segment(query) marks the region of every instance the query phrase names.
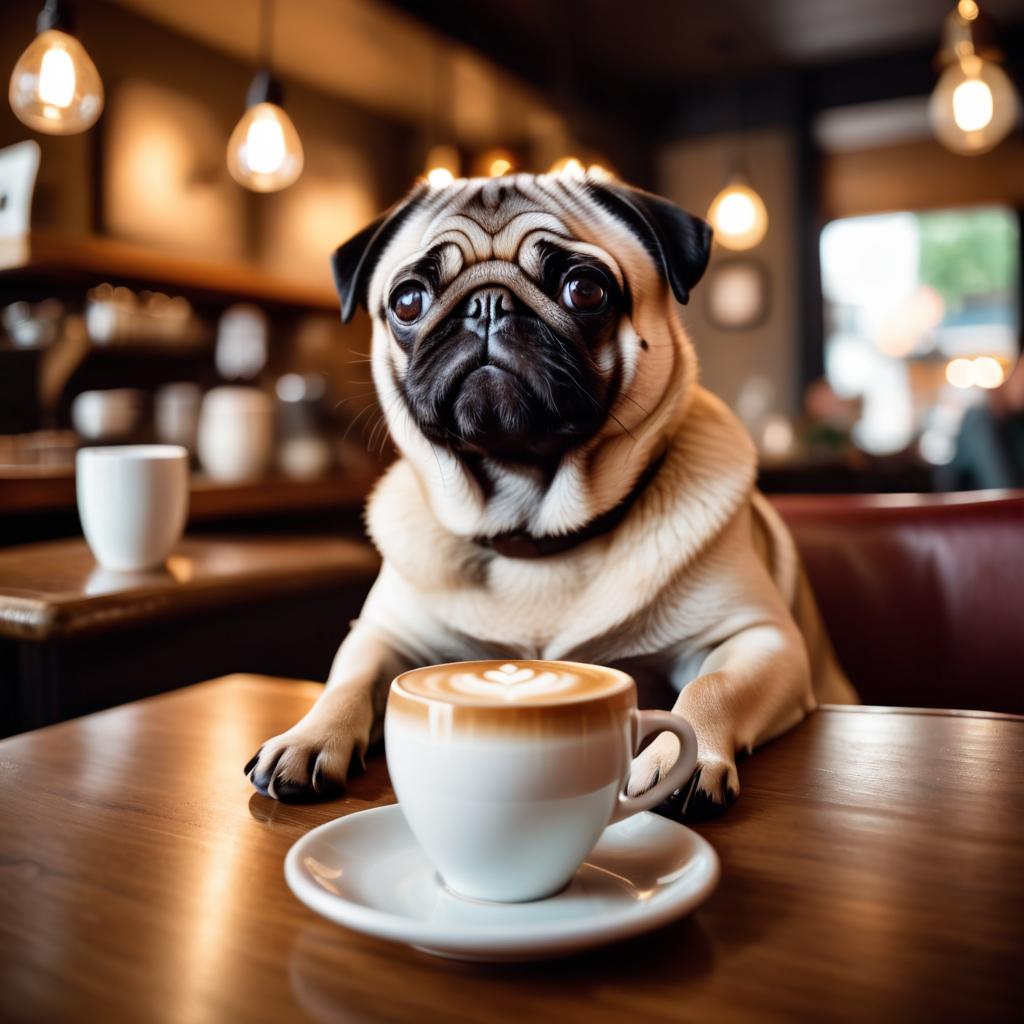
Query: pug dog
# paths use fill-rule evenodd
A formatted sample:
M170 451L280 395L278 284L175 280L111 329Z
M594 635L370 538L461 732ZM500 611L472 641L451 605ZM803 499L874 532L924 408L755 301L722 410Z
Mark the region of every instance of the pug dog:
M755 486L756 454L750 438L727 407L699 385L697 359L678 312L709 263L710 227L665 200L600 174L571 172L460 180L440 189L425 184L336 251L332 261L345 322L362 302L373 319L372 371L381 406L399 455L368 501L367 527L384 560L380 573L333 663L325 690L305 718L262 745L244 769L255 788L282 801L335 795L379 734L389 681L409 667L472 659L563 659L657 672L679 692L673 710L690 721L698 739L698 765L676 808L690 818L725 807L740 793L736 757L795 725L821 702L855 703L856 695L837 664L788 530ZM650 788L677 758L678 740L664 732L633 761L626 791L634 796Z

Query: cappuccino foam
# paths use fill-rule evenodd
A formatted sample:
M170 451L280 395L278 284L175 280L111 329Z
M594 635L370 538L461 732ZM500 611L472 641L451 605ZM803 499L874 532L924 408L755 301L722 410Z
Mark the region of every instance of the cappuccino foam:
M521 707L540 706L591 700L629 689L633 683L628 676L615 670L573 662L516 660L468 662L428 667L403 674L396 682L409 695L452 704L482 707L516 706Z

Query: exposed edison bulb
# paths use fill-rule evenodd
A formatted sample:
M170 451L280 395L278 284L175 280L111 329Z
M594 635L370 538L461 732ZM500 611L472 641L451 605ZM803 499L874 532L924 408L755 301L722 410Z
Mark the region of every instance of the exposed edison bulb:
M229 171L238 183L253 191L267 193L284 189L296 181L303 169L304 155L300 138L288 114L277 104L270 102L260 102L249 107L236 126L229 140L227 156Z
M9 98L14 114L28 127L47 134L62 135L85 131L95 123L103 109L104 91L98 71L82 44L73 36L57 29L49 29L39 33L17 61L10 79Z
M1019 100L1012 82L999 65L971 54L951 64L943 72L930 99L930 114L934 130L941 143L954 152L970 155L984 153L995 147L1012 129L1018 117Z
M441 144L432 147L428 153L424 172L427 182L434 188L442 188L453 183L460 173L460 160L458 151L453 145Z
M744 250L752 248L761 242L767 232L768 218L766 207L759 194L739 178L734 178L714 199L709 208L707 218L714 231L714 239L726 248L733 250Z

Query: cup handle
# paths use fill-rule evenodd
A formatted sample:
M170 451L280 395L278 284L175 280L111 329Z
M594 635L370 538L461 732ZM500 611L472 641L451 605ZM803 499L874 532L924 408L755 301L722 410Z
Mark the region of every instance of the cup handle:
M636 813L658 805L686 783L695 769L697 757L697 740L692 726L682 717L674 713L661 710L643 710L637 712L637 725L636 748L649 735L668 731L674 733L680 741L680 749L678 757L667 775L646 792L636 797L630 797L621 791L610 823L618 822Z

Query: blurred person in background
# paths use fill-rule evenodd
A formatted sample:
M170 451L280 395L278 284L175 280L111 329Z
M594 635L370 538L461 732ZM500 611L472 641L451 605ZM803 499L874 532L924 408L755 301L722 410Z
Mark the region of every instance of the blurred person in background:
M942 490L963 490L1024 487L1024 357L1020 357L1003 384L989 393L985 400L967 410L962 421L952 461L938 470L938 482Z

